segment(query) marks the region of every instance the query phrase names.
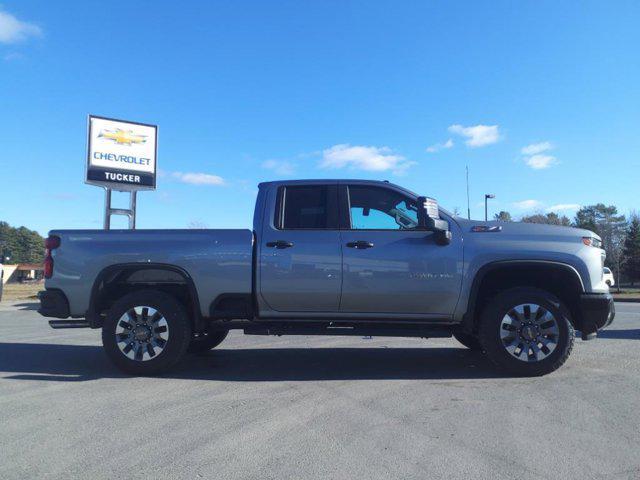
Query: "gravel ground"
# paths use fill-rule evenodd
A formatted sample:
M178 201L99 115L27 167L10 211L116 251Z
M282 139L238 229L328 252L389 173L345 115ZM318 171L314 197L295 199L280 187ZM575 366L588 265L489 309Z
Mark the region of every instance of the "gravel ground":
M562 369L543 378L508 378L496 372L482 355L468 351L451 339L436 340L336 337L253 337L234 332L219 348L203 356L192 356L162 378L128 378L110 366L101 349L98 330L51 330L32 303L1 304L0 313L0 479L49 478L128 478L383 479L477 479L640 478L640 304L616 304L618 315L613 325L594 342L577 341L573 355Z

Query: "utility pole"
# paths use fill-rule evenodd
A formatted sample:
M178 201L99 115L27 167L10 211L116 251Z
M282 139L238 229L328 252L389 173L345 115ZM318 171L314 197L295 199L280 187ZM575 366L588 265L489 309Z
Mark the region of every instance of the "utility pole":
M466 165L466 184L467 200L467 204L468 218L470 221L470 206L469 187L469 172L468 165Z
M488 209L487 205L488 199L494 199L496 195L492 194L485 194L484 198L485 202L485 221L488 221Z
M617 257L617 277L616 281L617 291L619 294L621 290L620 285L620 275L621 253L619 249Z

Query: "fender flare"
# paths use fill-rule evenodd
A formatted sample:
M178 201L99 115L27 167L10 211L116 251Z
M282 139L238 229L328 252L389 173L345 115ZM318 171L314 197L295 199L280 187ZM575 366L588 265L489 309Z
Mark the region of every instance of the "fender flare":
M480 287L487 274L496 270L513 267L546 266L567 272L576 277L581 289L581 293L585 293L585 288L584 283L577 269L571 265L563 262L544 260L500 260L498 261L490 262L479 268L473 280L469 295L466 309L463 315L462 325L463 330L471 332L473 329L475 320L473 313L476 308L477 298Z
M193 301L191 308L191 312L194 323L194 328L197 330L203 329L204 322L200 308L199 296L193 279L185 269L174 265L161 263L150 263L130 262L110 265L102 269L96 277L92 285L88 311L85 316L92 328L99 328L101 321L99 313L96 304L97 296L100 286L105 278L117 271L122 270L127 270L136 271L149 269L171 271L183 277Z

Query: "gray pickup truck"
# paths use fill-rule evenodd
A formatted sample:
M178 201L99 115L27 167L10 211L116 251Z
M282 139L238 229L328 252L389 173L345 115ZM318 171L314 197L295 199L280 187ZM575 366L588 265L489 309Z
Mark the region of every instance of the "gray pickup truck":
M571 353L576 329L586 341L613 321L614 305L603 277L604 251L599 237L588 230L535 224L483 222L461 219L439 207L435 201L387 182L352 180L275 181L259 185L252 230L52 230L45 243L45 291L39 292L41 315L58 318L49 322L53 328L100 327L106 355L121 369L132 374L155 374L177 363L188 352L203 352L220 344L232 328L259 335L335 335L427 337L454 337L467 347L484 352L495 364L514 375L539 376L559 368Z

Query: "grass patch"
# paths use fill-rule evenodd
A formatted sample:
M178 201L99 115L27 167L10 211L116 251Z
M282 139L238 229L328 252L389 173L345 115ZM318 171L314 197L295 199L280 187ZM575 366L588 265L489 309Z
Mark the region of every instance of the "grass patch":
M2 302L26 299L36 299L39 291L44 289L44 282L38 282L36 283L8 283L4 285L2 300Z
M610 290L611 293L615 299L633 301L640 301L640 288L634 287L636 288L628 287L622 287L619 293L614 285Z

